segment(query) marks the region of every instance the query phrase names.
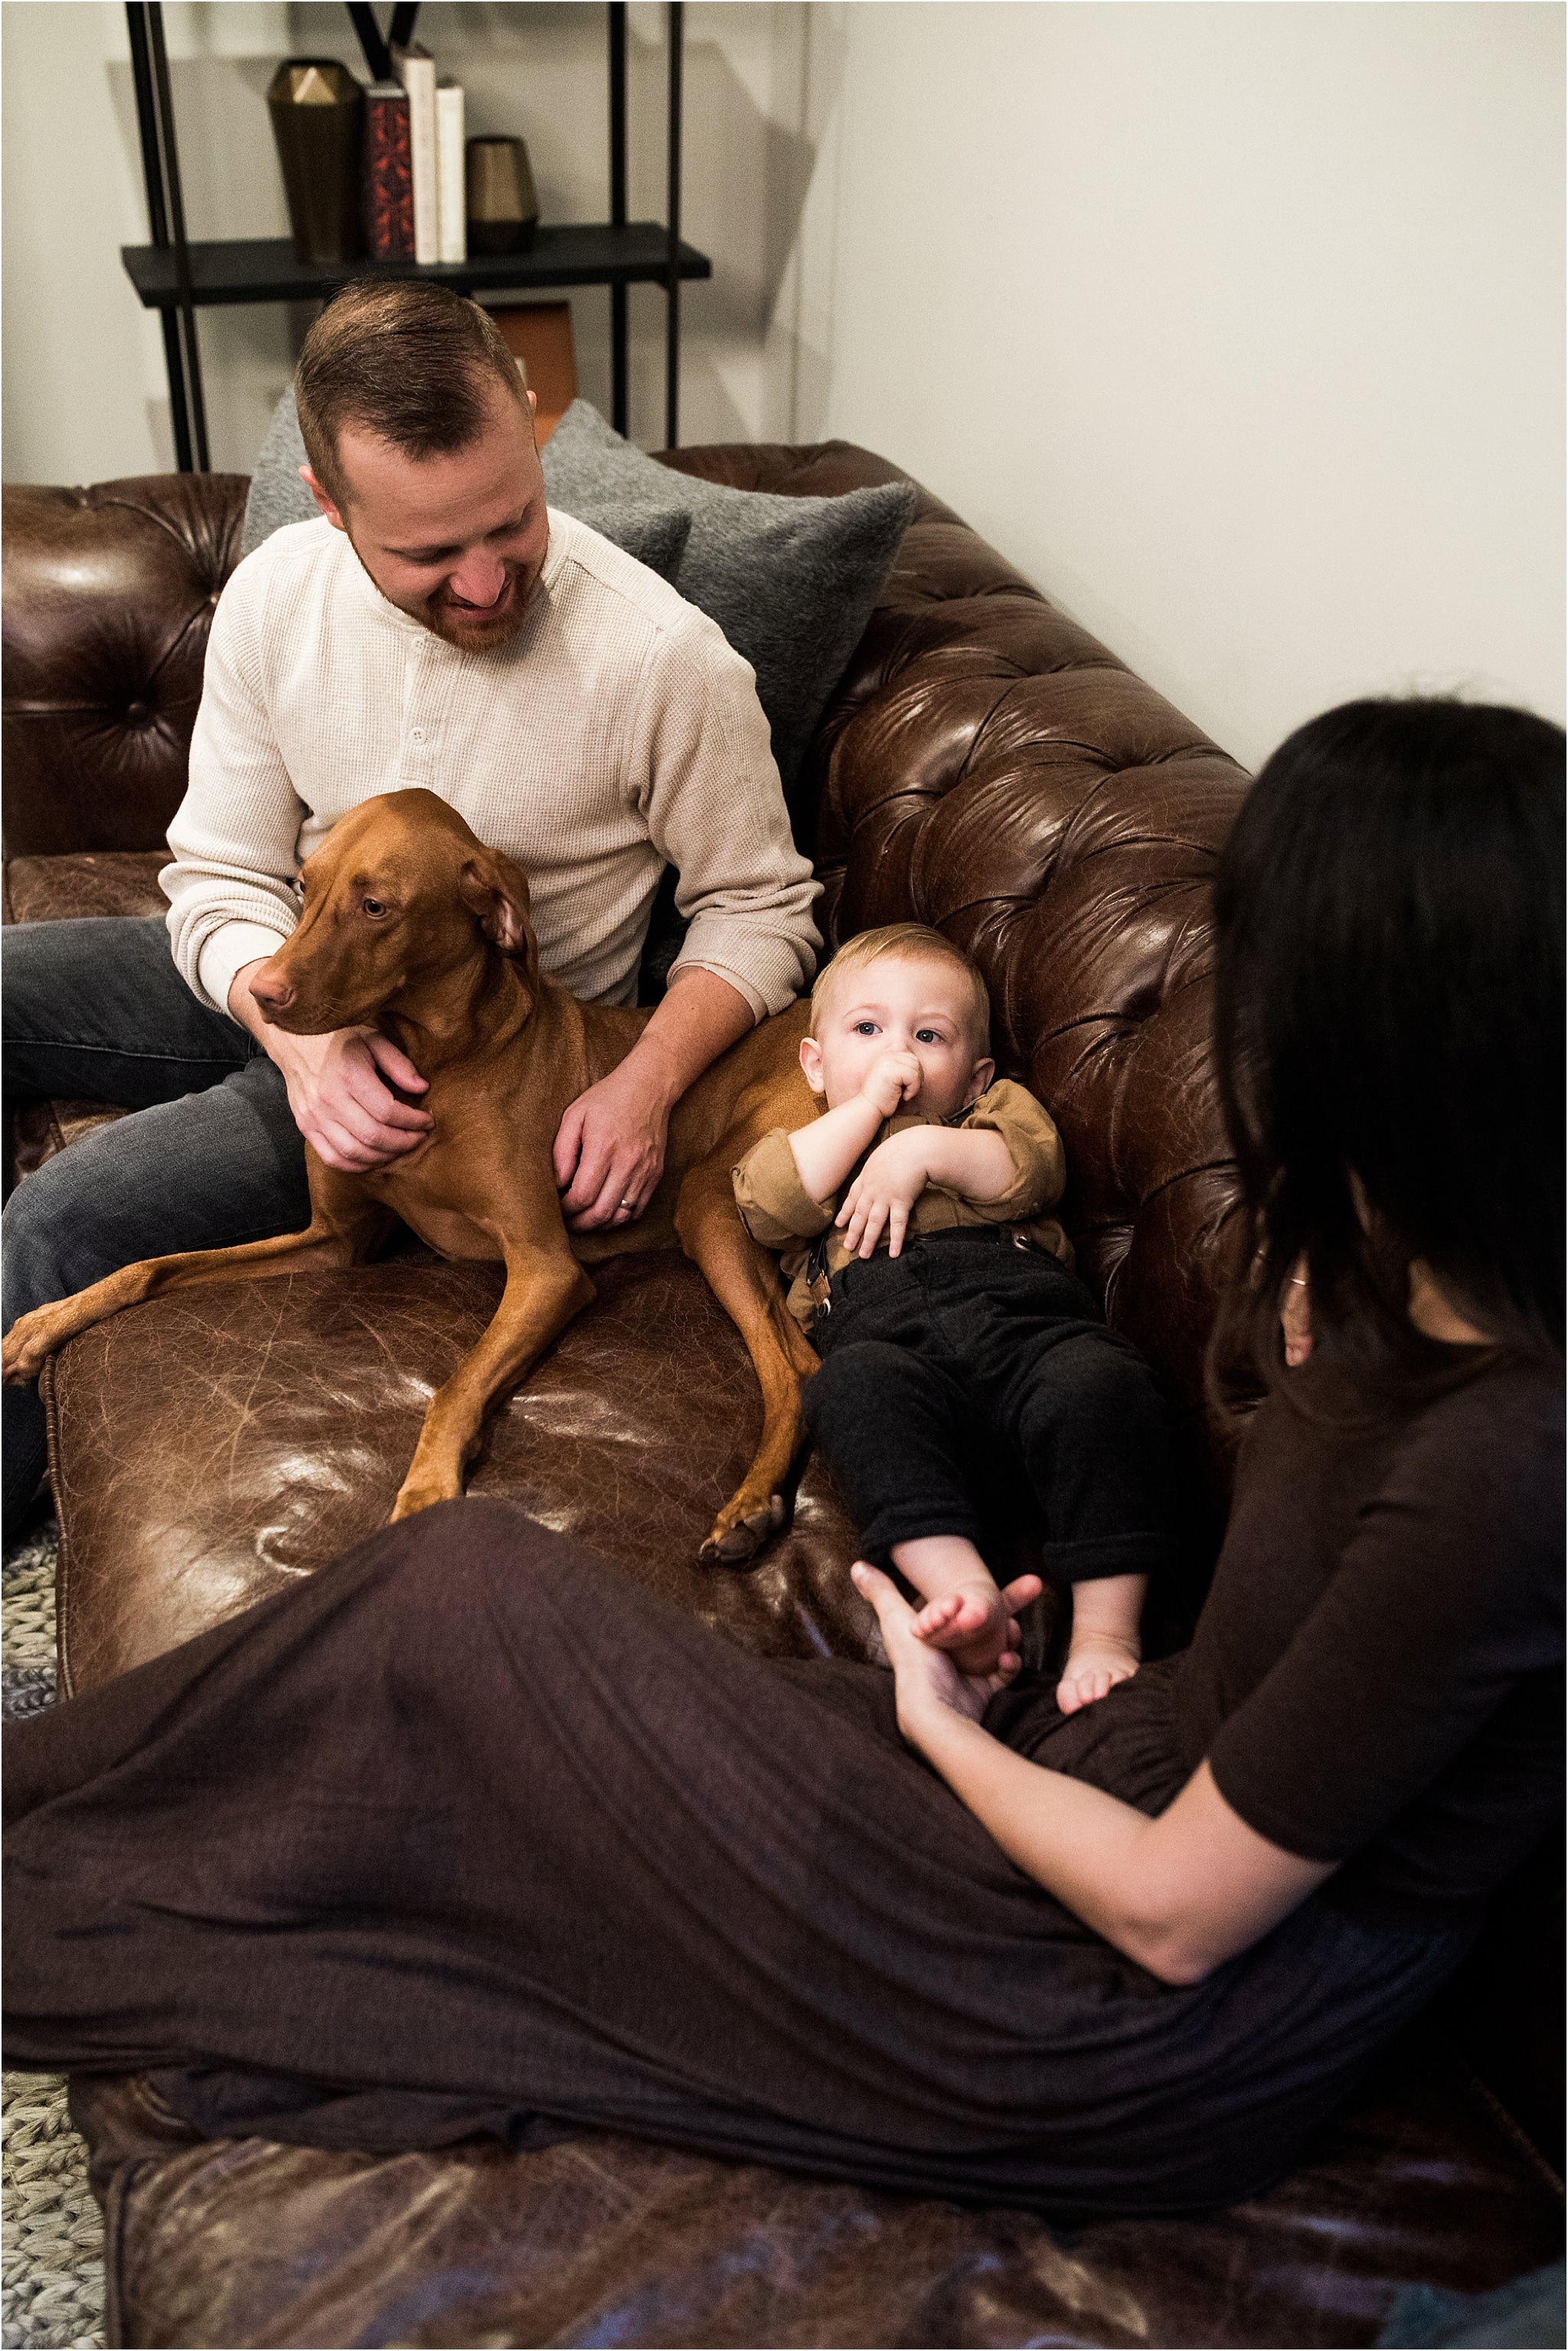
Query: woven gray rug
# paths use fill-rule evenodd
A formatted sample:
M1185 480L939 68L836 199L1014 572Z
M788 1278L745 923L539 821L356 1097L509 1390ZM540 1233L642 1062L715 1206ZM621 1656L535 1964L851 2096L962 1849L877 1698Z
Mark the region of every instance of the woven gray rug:
M68 2121L64 2077L7 2073L0 2077L0 2181L3 2185L4 2229L0 2247L0 2343L7 2346L83 2346L83 2351L102 2351L103 2231L100 2214L88 2185L86 2146ZM55 1578L57 1538L53 1523L20 1541L5 1557L0 1597L0 1696L5 1719L34 1713L53 1701L55 1691Z

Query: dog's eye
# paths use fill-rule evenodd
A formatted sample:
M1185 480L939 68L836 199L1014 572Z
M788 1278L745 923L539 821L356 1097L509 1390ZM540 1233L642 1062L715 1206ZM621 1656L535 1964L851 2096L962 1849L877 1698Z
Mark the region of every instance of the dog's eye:
M389 910L383 902L367 896L361 902L362 910L369 917L379 917L384 915Z

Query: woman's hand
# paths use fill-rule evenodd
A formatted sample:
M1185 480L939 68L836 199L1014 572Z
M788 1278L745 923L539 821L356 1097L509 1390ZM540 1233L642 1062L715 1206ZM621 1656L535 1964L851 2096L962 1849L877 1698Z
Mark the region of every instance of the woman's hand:
M914 1745L922 1746L922 1733L944 1717L955 1714L977 1724L990 1698L1010 1683L1020 1668L1017 1614L1009 1618L1009 1645L992 1672L981 1676L962 1674L949 1653L931 1646L915 1634L916 1612L909 1606L890 1577L863 1561L851 1570L854 1583L876 1611L886 1653L895 1678L898 1721L901 1731ZM1019 1610L1039 1595L1041 1586L1039 1576L1024 1575L1003 1588L1002 1597L1011 1610Z
M910 1210L928 1181L927 1134L942 1131L916 1127L890 1137L873 1151L847 1193L835 1222L845 1230L845 1245L863 1259L870 1259L885 1226L890 1257L898 1257L906 1232Z

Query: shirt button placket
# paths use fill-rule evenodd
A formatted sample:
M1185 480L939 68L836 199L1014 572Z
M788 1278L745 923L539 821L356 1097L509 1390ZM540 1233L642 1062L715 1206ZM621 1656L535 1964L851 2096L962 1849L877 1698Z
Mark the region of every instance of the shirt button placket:
M425 783L431 754L431 730L423 720L430 672L430 644L421 643L413 651L406 683L404 713L405 720L401 759L402 771L406 781L414 785Z

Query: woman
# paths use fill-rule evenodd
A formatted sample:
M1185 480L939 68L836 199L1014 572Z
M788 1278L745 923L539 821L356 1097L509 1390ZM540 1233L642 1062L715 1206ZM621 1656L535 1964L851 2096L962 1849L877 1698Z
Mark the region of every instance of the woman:
M1179 2210L1249 2193L1288 2167L1304 2134L1463 1956L1485 1903L1550 1820L1560 1788L1561 1113L1543 1097L1561 1066L1562 735L1522 713L1416 703L1350 705L1303 728L1268 763L1224 852L1219 886L1218 1058L1255 1256L1225 1323L1260 1338L1270 1395L1245 1438L1230 1531L1193 1646L1063 1719L1044 1679L1008 1670L977 1684L915 1639L899 1591L864 1567L894 1670L747 1657L564 1541L496 1505L451 1505L382 1533L308 1584L10 1734L10 2064L152 2072L170 2104L204 2131L386 2149L494 2130L527 2145L600 2124L688 2147L910 2189L1022 2202L1061 2217ZM1277 1306L1303 1259L1315 1342L1300 1370L1282 1365Z

